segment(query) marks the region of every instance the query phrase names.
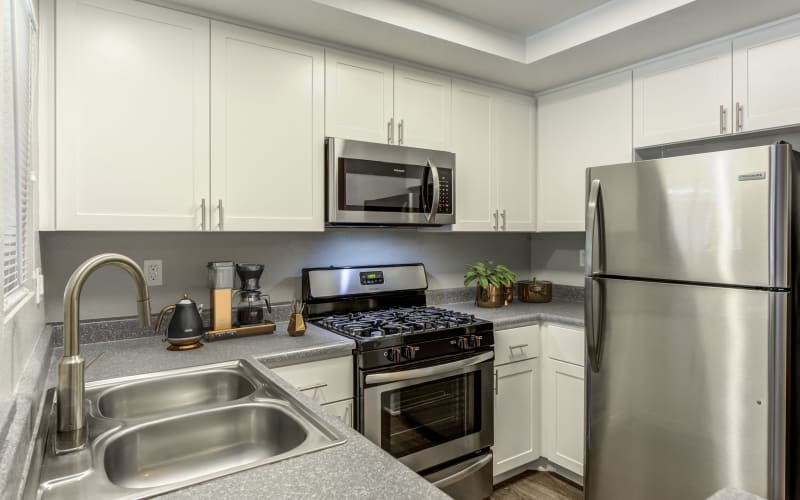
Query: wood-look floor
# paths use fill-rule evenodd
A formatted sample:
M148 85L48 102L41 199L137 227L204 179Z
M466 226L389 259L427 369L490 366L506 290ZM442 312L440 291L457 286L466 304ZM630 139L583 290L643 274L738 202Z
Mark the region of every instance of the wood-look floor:
M583 493L580 488L551 473L536 471L526 471L495 486L491 500L583 500Z

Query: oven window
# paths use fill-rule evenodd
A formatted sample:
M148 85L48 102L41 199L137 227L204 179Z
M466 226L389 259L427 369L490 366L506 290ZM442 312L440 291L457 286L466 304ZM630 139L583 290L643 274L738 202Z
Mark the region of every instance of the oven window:
M356 159L340 158L338 167L339 183L338 204L340 210L395 212L428 213L430 209L432 194L432 184L428 167Z
M481 386L480 371L476 371L381 393L381 448L398 458L481 431Z

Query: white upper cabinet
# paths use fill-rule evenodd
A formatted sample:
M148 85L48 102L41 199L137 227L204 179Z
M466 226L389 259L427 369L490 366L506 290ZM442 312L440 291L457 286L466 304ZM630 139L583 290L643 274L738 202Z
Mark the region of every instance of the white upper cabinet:
M704 47L651 63L634 70L633 93L633 142L635 147L645 146L713 136L731 132L733 113L731 109L731 44L729 41Z
M391 143L394 132L394 72L393 65L379 60L370 59L326 49L325 54L325 121L325 132L327 136L381 143Z
M324 226L324 103L324 51L320 47L246 28L214 22L212 26L211 51L211 153L212 229L237 231L294 230L322 230Z
M733 40L733 90L734 110L738 110L738 119L735 123L736 131L747 131L796 124L800 123L800 93L798 83L800 76L800 20L792 20Z
M396 66L394 87L395 95L394 107L397 139L395 143L406 146L449 151L451 147L451 79L442 75L404 67Z
M526 96L503 93L498 94L494 111L494 139L493 156L496 169L498 191L499 231L536 231L535 174L535 163L534 156L536 108L534 98Z
M119 0L59 0L57 5L56 56L56 169L56 228L60 230L200 230L204 221L202 207L209 190L209 20L135 1Z
M542 231L585 231L585 168L601 165L627 162L632 160L632 90L631 71L615 74L539 97L537 103L538 111L537 134L537 189L538 217L537 230Z
M492 155L494 90L465 82L453 81L452 115L452 139L453 151L456 155L457 179L455 187L456 219L454 230L477 231L491 231L496 229L493 218L497 207L497 194Z

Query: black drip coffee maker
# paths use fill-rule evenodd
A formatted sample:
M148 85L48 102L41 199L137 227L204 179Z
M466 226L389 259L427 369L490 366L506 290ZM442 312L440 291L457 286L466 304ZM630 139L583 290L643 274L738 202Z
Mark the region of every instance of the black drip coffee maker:
M265 315L272 312L269 296L260 292L260 279L264 270L264 264L236 264L236 271L241 283L241 288L235 292L239 295L239 301L236 306L236 316L239 326L261 324L265 322Z

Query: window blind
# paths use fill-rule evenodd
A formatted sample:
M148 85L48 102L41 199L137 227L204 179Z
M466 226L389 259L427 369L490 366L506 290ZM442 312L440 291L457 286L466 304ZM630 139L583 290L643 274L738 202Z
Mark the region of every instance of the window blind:
M0 170L0 192L2 199L0 226L2 226L2 251L3 299L5 305L25 284L26 279L30 274L33 241L31 195L31 183L33 168L33 153L35 133L33 119L35 95L37 42L36 33L36 22L30 0L1 0L2 50L0 54L0 81L2 96L0 103L0 148L2 152Z

